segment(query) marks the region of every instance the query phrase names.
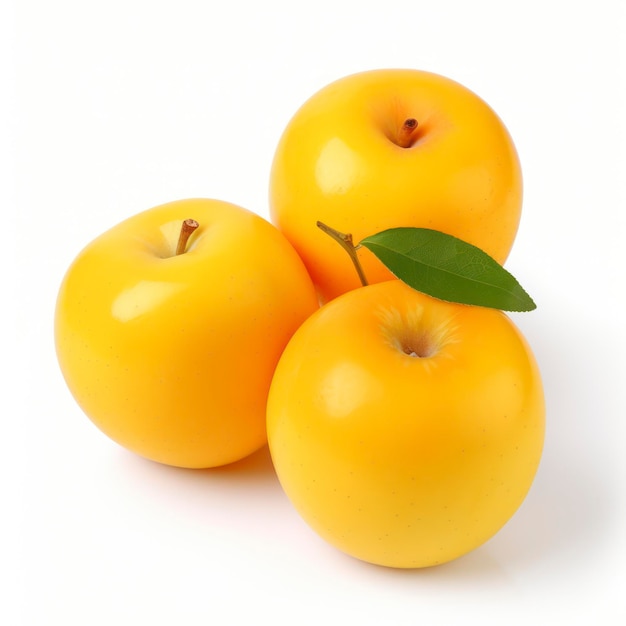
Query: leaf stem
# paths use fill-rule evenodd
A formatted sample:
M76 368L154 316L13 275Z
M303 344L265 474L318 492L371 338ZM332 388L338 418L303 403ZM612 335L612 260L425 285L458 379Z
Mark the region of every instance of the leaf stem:
M182 224L179 237L175 254L178 256L185 252L187 243L189 238L194 231L199 227L199 223L193 219L186 219Z
M367 286L368 282L360 262L358 258L357 251L361 245L354 246L352 234L348 233L343 233L331 227L320 221L317 221L317 227L330 236L341 245L348 254L356 270L360 280L363 286Z

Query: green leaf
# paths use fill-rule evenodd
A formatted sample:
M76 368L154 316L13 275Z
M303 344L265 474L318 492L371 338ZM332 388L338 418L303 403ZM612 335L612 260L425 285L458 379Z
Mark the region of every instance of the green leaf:
M392 228L363 239L359 245L368 248L398 278L417 290L439 299L464 304L488 307L508 311L530 311L536 308L535 303L512 275L491 257L479 248L450 235L435 230L420 228Z

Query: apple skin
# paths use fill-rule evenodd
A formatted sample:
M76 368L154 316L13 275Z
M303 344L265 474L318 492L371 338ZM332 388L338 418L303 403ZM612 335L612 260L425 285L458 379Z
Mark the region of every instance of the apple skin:
M350 75L331 83L310 97L296 112L283 131L274 154L269 185L270 217L301 255L324 302L360 285L348 258L332 240L315 226L318 220L342 232L352 234L354 242L391 227L424 227L442 231L474 244L504 264L517 234L522 205L522 174L518 155L509 132L492 108L470 90L455 81L433 73L409 69L380 69ZM367 249L358 252L370 284L391 279L391 274ZM399 145L402 126L407 118L418 121L409 148Z
M542 454L545 425L544 395L539 370L528 343L506 314L496 310L445 303L416 292L400 281L394 280L350 291L322 307L296 331L279 360L268 399L268 441L273 462L282 487L301 517L326 541L351 556L378 565L399 568L419 568L441 564L461 556L483 544L505 524L523 502L533 482Z
M235 205L213 199L188 199L165 204L138 214L113 227L85 247L70 266L60 286L55 313L55 339L58 362L71 393L88 417L109 437L135 453L160 463L189 468L213 467L239 460L266 444L265 405L274 368L284 347L301 322L319 307L314 287L299 257L281 233L262 217ZM185 253L174 255L182 222L189 217L201 224L189 239Z

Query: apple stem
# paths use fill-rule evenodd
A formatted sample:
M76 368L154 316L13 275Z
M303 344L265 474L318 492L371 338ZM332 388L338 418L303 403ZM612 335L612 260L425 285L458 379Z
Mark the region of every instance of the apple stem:
M320 221L317 221L317 227L330 236L341 245L348 254L356 270L360 280L363 286L367 286L368 282L358 257L357 252L360 246L354 246L352 235L350 234L343 233L331 227Z
M187 243L189 238L194 231L199 227L199 223L193 219L187 219L183 221L176 250L176 255L180 255L185 252Z
M398 145L403 148L408 148L412 146L415 141L415 135L418 125L416 118L407 118L404 122L398 133L397 140Z

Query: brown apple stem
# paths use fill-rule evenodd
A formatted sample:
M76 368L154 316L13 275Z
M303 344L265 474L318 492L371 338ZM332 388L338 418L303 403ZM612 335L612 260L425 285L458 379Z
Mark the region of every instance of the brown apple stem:
M398 133L397 140L398 145L403 148L408 148L412 146L415 141L415 137L418 125L416 118L407 118L404 122Z
M186 249L187 242L192 233L199 227L199 223L193 219L186 219L182 224L178 242L176 250L176 255L180 255L184 253Z
M362 267L358 258L357 251L360 246L354 246L352 235L343 233L327 225L320 221L317 221L317 227L330 236L341 245L348 254L356 270L360 280L363 286L369 285Z

